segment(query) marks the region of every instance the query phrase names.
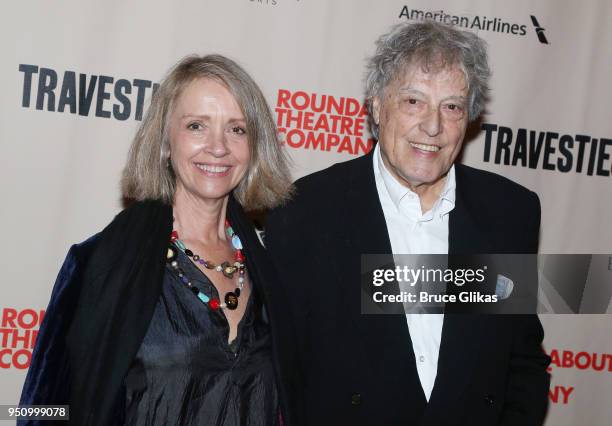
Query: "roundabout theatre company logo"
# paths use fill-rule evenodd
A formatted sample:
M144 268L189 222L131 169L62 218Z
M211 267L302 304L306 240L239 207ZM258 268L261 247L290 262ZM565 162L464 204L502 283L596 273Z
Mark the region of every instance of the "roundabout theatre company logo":
M484 31L488 31L518 36L526 36L528 25L523 23L508 22L498 17L491 17L468 14L459 15L449 14L442 10L433 11L425 10L411 9L407 6L403 6L398 17L401 19L414 20L432 20L449 24L472 30ZM540 44L549 44L544 28L540 24L538 20L534 15L530 15L530 20Z
M282 141L291 148L313 150L360 155L368 153L372 148L374 143L367 133L367 112L365 104L354 98L346 97L336 97L331 95L284 89L279 89L275 109L277 117L277 124Z

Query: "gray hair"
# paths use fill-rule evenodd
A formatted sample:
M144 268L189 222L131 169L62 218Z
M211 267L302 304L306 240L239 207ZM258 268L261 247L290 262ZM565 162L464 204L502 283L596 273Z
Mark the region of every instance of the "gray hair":
M288 160L278 138L277 131L271 111L261 90L245 70L232 60L220 55L210 55L204 56L190 55L178 62L163 80L152 98L151 104L132 142L122 179L123 200L132 200L157 199L169 204L173 202L176 185L174 172L169 164L170 148L168 120L175 102L187 85L198 78L212 79L226 86L235 98L246 119L246 128L251 157L249 166L244 177L233 192L235 197L246 210L261 210L278 205L290 197L293 189L290 176Z
M427 72L432 69L439 70L458 65L464 73L468 87L468 118L471 122L478 117L484 108L488 91L488 83L490 72L487 59L486 42L475 34L467 31L459 30L448 25L433 21L427 21L416 23L404 23L394 26L390 31L379 38L376 43L376 53L368 60L365 84L367 104L373 136L378 138L378 126L372 118L373 99L377 97L381 98L387 85L409 66L420 66Z

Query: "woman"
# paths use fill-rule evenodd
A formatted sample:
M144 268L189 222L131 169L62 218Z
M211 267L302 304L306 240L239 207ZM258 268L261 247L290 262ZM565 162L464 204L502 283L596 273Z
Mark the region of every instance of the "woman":
M131 204L100 233L71 249L57 279L24 386L21 404L69 404L72 424L146 424L269 425L289 423L280 378L289 376L282 370L290 355L273 352L272 342L290 335L285 321L278 321L285 298L253 229L244 215L242 207L252 210L274 206L289 197L291 187L287 164L278 141L272 115L259 88L242 68L223 56L211 55L203 57L191 56L178 63L160 85L130 149L123 177L123 196Z

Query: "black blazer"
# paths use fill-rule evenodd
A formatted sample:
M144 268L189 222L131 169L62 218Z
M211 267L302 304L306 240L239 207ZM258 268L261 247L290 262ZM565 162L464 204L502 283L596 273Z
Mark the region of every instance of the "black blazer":
M536 315L496 316L445 314L436 380L430 401L426 400L420 384L406 320L403 315L360 315L360 254L392 252L386 224L376 189L371 154L335 166L296 181L296 197L287 205L272 212L267 219L266 245L288 291L297 332L296 345L299 354L290 405L294 406L300 422L306 425L537 425L542 423L546 411L549 377L546 370L550 359L540 350L544 331ZM540 216L539 201L536 194L500 176L461 165L456 165L456 203L449 220L449 252L459 254L482 253L533 253L537 251Z

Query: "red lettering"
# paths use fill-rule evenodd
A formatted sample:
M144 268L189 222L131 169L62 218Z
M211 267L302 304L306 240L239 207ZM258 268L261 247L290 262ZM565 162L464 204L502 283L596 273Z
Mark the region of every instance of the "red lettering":
M374 140L370 137L365 143L362 138L355 138L356 142L356 146L354 152L355 155L359 155L360 151L364 154L368 153L373 149L374 145Z
M575 357L575 364L578 369L582 369L583 370L588 368L591 363L590 355L588 353L584 352L579 352ZM581 358L585 358L586 362L580 362Z
M360 118L354 120L354 127L353 134L356 136L363 136L364 119Z
M353 154L353 151L350 137L346 135L343 139L338 151L340 153L344 151L348 151L351 154Z
M38 316L36 312L32 309L23 309L18 315L17 320L19 327L26 329L32 328L38 324ZM31 317L32 320L26 321L27 316Z
M326 147L326 151L330 151L332 147L334 147L338 145L340 141L340 137L334 134L329 134L328 137Z
M362 106L361 111L359 115L363 117L368 115L367 107L367 103L364 103Z
M338 102L334 97L330 96L328 98L328 102L326 111L329 115L333 109L334 111L335 109L336 114L342 115L344 110L344 106L345 98L342 97Z
M353 98L348 98L347 101L346 107L344 113L344 115L351 116L357 115L360 111L360 102Z
M551 360L551 366L554 365L558 367L560 367L560 361L558 351L559 350L553 349L550 354ZM550 366L549 369L550 371Z
M3 308L2 322L1 326L4 327L16 328L15 321L16 316L17 318L17 312L15 309L9 308Z
M571 368L574 366L573 353L570 351L563 351L562 360L563 358L562 366L565 368Z
M327 119L327 115L323 114L318 118L313 130L318 131L322 130L326 132L326 133L330 133L330 131L329 124Z
M283 89L278 89L277 107L290 108L290 107L287 101L288 101L291 95L290 91Z
M12 359L12 364L18 369L27 369L29 366L31 362L31 351L23 349L20 349L13 354ZM20 356L25 356L25 361L20 361Z
M11 367L11 365L9 361L8 363L4 361L5 357L5 355L10 354L8 355L12 354L12 351L9 349L2 349L4 350L0 350L0 368L7 369Z
M323 150L324 148L325 135L324 133L320 133L315 137L313 132L309 132L307 136L305 148L308 149L318 149Z
M1 341L1 346L3 347L7 347L8 345L9 339L9 335L12 335L14 329L7 328L4 328L0 329L0 335L2 336Z
M340 132L341 134L345 134L352 135L352 129L351 129L353 122L352 118L348 117L342 117L341 124Z
M336 115L332 115L328 117L331 119L332 123L331 133L339 133L337 132L338 126L338 122L341 121L342 117L343 116Z
M285 114L288 110L283 109L279 108L276 108L275 110L277 114L277 127L284 126L283 122L283 118Z
M314 113L312 112L305 112L304 114L304 118L302 126L302 129L307 130L313 130L312 126L313 122Z
M311 109L315 112L322 112L324 111L327 97L326 95L322 95L320 105L318 106L317 107L316 102L317 94L312 93L312 97L311 104Z
M304 134L305 133L300 130L296 129L291 129L286 135L286 143L293 148L297 148L301 147L304 143L305 138ZM297 136L297 141L295 141L294 136Z
M303 91L299 91L294 93L291 97L291 102L294 109L301 110L308 108L309 104L309 98L307 93ZM302 104L298 103L298 99L302 99Z
M574 388L574 387L565 388L561 386L561 391L563 394L563 404L567 404L568 403L570 394L573 392Z

